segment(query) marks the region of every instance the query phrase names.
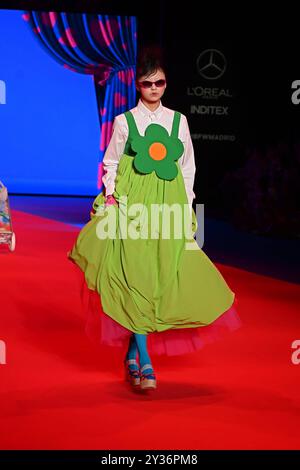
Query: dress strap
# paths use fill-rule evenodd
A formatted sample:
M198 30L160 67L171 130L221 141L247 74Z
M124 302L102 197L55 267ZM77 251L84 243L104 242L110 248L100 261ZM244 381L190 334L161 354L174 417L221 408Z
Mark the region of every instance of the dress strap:
M132 111L128 111L124 113L125 116L128 124L129 130L129 134L133 137L138 136L140 135L138 130L133 114L130 112Z
M179 127L181 115L182 114L177 111L175 111L174 114L173 122L172 126L171 137L178 137L179 129Z

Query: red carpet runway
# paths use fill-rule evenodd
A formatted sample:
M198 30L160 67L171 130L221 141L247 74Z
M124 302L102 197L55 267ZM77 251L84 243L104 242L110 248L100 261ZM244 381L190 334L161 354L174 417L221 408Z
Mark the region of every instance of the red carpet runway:
M0 252L0 339L6 350L6 363L0 365L0 407L1 449L271 449L300 449L300 366L292 363L292 341L300 340L299 287L295 284L281 281L215 263L239 298L239 312L243 325L239 330L228 334L226 338L195 353L175 358L154 356L153 361L158 381L158 390L145 395L131 391L123 380L123 352L118 349L95 347L84 334L85 320L81 311L77 277L72 264L66 256L74 241L79 229L69 225L14 210L12 216L17 239L16 251L12 254L2 245Z

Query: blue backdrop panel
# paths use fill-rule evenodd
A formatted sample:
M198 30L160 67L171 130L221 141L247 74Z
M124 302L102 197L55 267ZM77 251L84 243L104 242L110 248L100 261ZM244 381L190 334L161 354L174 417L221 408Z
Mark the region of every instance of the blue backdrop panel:
M99 143L100 133L97 103L92 75L76 73L64 68L52 59L40 45L22 18L23 11L9 11L0 11L0 178L11 192L37 194L96 195L99 191L97 187L97 172L99 156Z

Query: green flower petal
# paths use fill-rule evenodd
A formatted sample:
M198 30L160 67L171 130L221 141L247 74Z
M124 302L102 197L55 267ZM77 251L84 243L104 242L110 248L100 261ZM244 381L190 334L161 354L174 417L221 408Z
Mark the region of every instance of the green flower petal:
M177 161L184 152L184 146L181 140L176 138L171 138L170 136L170 140L168 144L171 148L170 154L171 154L173 160Z
M161 165L156 165L155 167L155 171L158 177L162 178L160 179L170 180L174 179L177 175L178 173L178 169L174 161L172 161L166 162L164 161L159 163L161 163Z
M145 132L145 137L151 140L152 141L158 141L167 144L167 143L170 138L170 137L166 129L160 125L156 124L150 124L147 128Z
M135 168L141 173L146 174L150 173L154 170L155 166L155 164L154 160L149 157L145 159L145 156L140 153L138 153L134 158L134 159L133 163Z
M145 148L145 142L143 137L139 136L133 139L131 145L132 149L137 152L143 152Z

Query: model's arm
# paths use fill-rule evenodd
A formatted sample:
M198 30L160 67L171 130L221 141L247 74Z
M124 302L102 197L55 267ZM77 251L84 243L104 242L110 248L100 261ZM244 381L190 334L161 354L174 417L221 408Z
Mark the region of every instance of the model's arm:
M120 158L124 151L124 150L128 135L128 131L125 116L121 115L115 117L113 124L113 131L111 139L103 158L103 173L102 180L105 187L105 196L112 195L115 189L115 181Z
M182 121L182 136L184 144L184 152L183 156L179 159L179 163L181 166L181 170L183 175L188 201L191 207L195 194L193 190L196 169L193 145L189 129L188 123L186 118L183 114L181 117Z

